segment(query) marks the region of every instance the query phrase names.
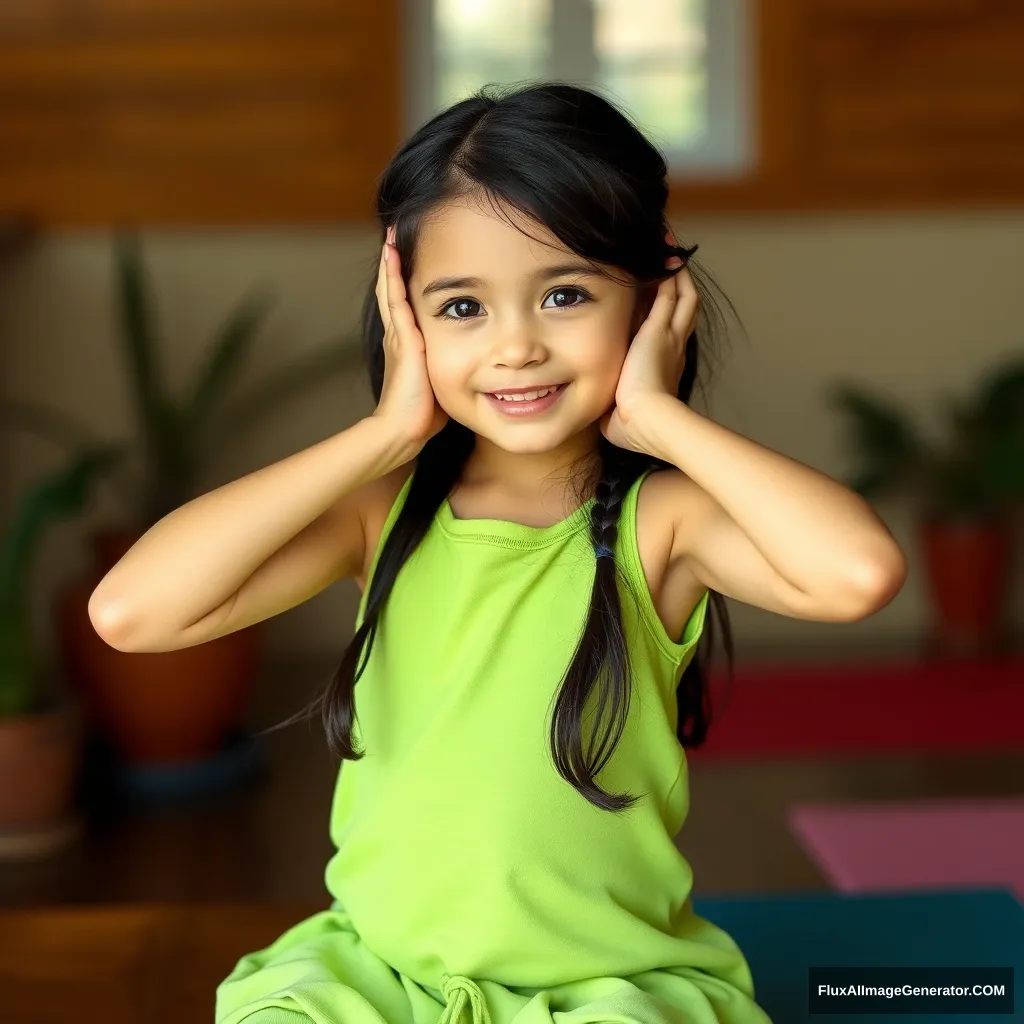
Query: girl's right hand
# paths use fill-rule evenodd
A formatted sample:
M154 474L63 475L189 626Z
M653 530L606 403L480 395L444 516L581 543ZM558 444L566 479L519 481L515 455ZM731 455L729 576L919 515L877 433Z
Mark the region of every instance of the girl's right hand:
M447 424L448 416L438 404L429 380L425 355L425 343L409 303L396 248L389 244L393 238L394 227L388 227L387 241L381 252L376 292L384 329L384 379L381 396L374 414L387 421L392 429L418 450ZM388 259L383 258L387 249Z

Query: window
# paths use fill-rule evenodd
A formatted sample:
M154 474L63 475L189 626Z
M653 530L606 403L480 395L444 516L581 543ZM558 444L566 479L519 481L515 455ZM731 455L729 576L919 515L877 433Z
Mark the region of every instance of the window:
M409 132L439 110L489 82L513 84L541 78L555 78L594 89L628 113L667 156L673 178L739 176L748 169L753 159L748 96L751 80L747 9L750 0L406 0L407 37L406 65L410 70L407 108Z

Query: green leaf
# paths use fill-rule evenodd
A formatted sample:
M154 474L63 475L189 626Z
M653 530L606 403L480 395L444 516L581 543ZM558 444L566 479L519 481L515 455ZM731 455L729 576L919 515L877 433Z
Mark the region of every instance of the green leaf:
M939 410L948 422L951 429L954 443L973 438L976 432L979 421L978 410L967 403L953 396L945 395L939 401Z
M262 289L245 296L225 323L211 348L208 360L197 376L197 382L191 396L184 405L181 425L193 443L199 438L213 408L240 369L252 346L258 327L266 315L273 301L270 293Z
M0 718L29 713L33 708L37 694L38 658L31 631L27 606L0 606Z
M983 382L979 389L977 407L980 419L993 429L1013 429L1024 426L1024 358L1017 358L993 371Z
M363 356L358 340L349 335L323 344L304 354L254 387L224 415L221 426L227 436L248 430L277 408L335 375L340 374L362 364Z
M113 446L93 446L80 452L57 471L44 477L26 492L17 506L13 520L0 539L0 715L26 713L32 709L37 693L37 672L39 661L33 642L30 619L30 568L47 525L53 520L79 514L90 494L94 482L125 455L124 449Z
M1009 431L993 436L979 454L977 461L978 473L985 482L986 489L999 501L1008 502L1024 501L1024 428L1015 433Z
M175 418L162 388L162 378L138 240L133 232L119 234L117 241L118 282L122 329L121 334L145 449L157 467L163 467L174 460L173 451L175 447Z
M52 441L65 449L74 450L88 444L96 444L96 436L80 422L62 412L40 404L17 399L3 398L0 402L0 424L17 428Z
M855 477L858 486L876 496L896 485L921 467L926 457L926 450L906 416L892 406L873 398L864 391L848 385L840 385L832 388L828 398L830 404L845 414L848 426L848 445L860 463Z
M875 469L862 472L854 476L847 481L847 486L856 493L870 501L884 496L888 492L892 485L891 475L887 471Z
M986 517L993 511L993 495L983 475L975 458L954 454L945 455L933 464L926 501L932 515L945 519L959 518L974 519Z
M0 541L0 605L9 602L22 584L30 562L46 525L54 519L73 516L81 512L96 480L116 465L125 456L125 450L119 446L104 445L85 449L70 460L57 471L45 476L26 492L17 506L13 520Z
M52 442L70 453L77 453L87 447L99 448L103 443L92 431L79 421L59 411L40 404L16 399L0 399L0 425L19 429ZM111 483L119 494L125 508L131 509L138 501L137 489L138 483L129 472L122 475L112 474ZM128 455L127 445L118 446L122 459Z

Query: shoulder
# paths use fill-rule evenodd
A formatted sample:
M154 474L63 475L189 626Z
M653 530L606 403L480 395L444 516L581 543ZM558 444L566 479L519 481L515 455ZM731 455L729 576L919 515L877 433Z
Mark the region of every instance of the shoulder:
M636 501L636 543L652 601L670 637L677 636L686 624L693 610L707 588L692 572L684 556L692 528L706 516L709 509L708 494L675 466L651 472L640 486Z
M405 483L414 470L417 461L413 459L371 482L364 488L360 502L360 515L362 519L365 539L363 565L356 580L360 590L364 590L374 556L385 524L396 499Z

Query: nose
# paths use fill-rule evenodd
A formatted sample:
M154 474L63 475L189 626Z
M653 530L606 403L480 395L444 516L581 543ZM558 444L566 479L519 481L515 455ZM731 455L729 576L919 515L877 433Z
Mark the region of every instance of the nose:
M442 978L442 994L445 1000L445 1007L437 1024L491 1024L491 1020L482 991L476 983L464 975L452 975L445 973ZM469 1012L469 1021L464 1023L461 1019L467 1008Z
M491 356L495 364L513 367L519 367L543 361L546 357L547 350L535 332L521 324L517 324L503 331L492 347Z

